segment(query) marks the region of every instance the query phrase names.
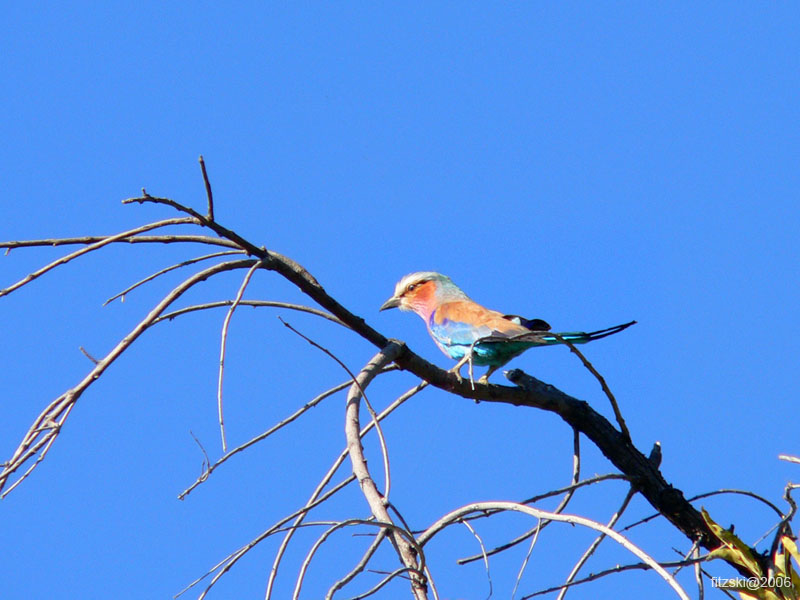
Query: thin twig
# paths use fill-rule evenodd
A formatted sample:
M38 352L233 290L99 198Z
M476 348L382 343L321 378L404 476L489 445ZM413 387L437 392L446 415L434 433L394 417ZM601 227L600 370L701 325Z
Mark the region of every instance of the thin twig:
M565 583L569 584L574 580L580 570L596 550L606 536L605 533L600 533L590 545L574 566L567 578ZM626 495L620 507L611 518L605 527L612 529L616 524L626 509L629 503L636 493L635 487L631 486ZM567 592L568 588L564 587L557 597L557 600L563 600Z
M695 550L699 548L699 544L695 541L690 548L689 552L683 553L673 547L673 549L678 555L682 556L683 561L687 560L690 556L694 554ZM675 568L672 573L675 577L687 564L682 564Z
M92 356L83 346L79 346L79 350L93 363L96 365L99 363L99 360Z
M239 248L243 249L250 255L265 259L270 259L270 254L266 249L258 247L227 228L199 213L193 209L168 198L155 197L150 195L143 188L141 197L131 198L122 200L122 204L141 203L151 203L169 206L194 218L202 225L209 228L219 235L235 243Z
M782 518L783 514L781 510L770 501L755 493L748 490L730 489L723 489L696 495L686 501L693 502L700 499L717 495L726 494L735 494L747 496L755 499L770 507L774 511ZM645 523L662 515L658 512L639 520L624 527L619 531L625 531Z
M190 429L190 434L200 449L203 454L204 458L203 463L203 469L204 473L208 473L210 465L210 460L208 455L203 445Z
M266 589L265 600L270 600L274 585L283 556L294 534L294 529L290 529L285 535L274 557ZM328 484L348 455L348 449L345 448L331 466L313 492L307 504L316 500L321 492ZM396 409L427 386L429 383L422 381L397 398L378 415L378 421L382 420L388 416ZM362 438L375 426L371 420L359 433ZM294 524L302 523L306 513L302 513L297 516Z
M485 568L489 589L487 600L489 600L493 594L493 585L490 570L489 560L484 543L473 527L465 520L460 521L472 534L477 540L481 550L481 556L483 560Z
M115 239L111 243L127 243L131 244L150 243L170 244L175 243L197 243L232 248L240 248L238 244L227 239L198 235L138 235L127 238ZM57 247L65 245L88 245L103 241L115 236L86 236L63 238L54 238L31 240L17 240L0 242L0 248L6 248L6 255L13 249L35 247Z
M539 523L535 529L535 533L517 576L514 587L512 591L511 599L514 600L519 584L526 568L535 546L542 528L541 518Z
M284 530L283 525L299 515L305 515L313 508L323 503L342 489L354 481L355 477L351 475L320 496L312 502L308 503L299 509L281 519L254 539L228 555L172 597L177 598L215 572L217 573L199 598L203 598L224 574L228 571L248 552L262 541L274 534L286 531L295 531L301 524L294 524Z
M207 200L207 212L206 216L209 221L214 221L214 209L212 189L209 180L203 156L199 155L199 162L201 169Z
M622 535L600 523L577 515L561 514L540 510L514 502L481 502L464 506L449 513L439 519L416 539L422 547L438 533L454 522L458 521L469 513L490 510L504 510L521 512L540 519L544 518L554 521L566 522L583 526L602 532L653 568L675 591L682 600L689 600L688 596L677 581L656 561Z
M124 296L133 290L148 282L153 280L160 276L173 270L205 260L222 256L237 254L244 254L243 250L232 250L214 253L190 259L174 265L169 266L138 281L127 288L106 300L103 304L104 307L117 298L122 298L124 302Z
M421 553L421 548L417 545L413 535L406 530L397 526L392 523L361 519L349 519L334 524L319 537L306 555L301 566L300 571L297 578L292 600L298 600L305 575L312 559L319 547L336 531L344 527L356 525L367 525L380 527L382 531L391 531L407 538L408 543L415 547L417 552Z
M0 491L5 486L9 477L37 452L44 447L37 464L50 448L52 441L58 434L73 406L81 396L105 371L153 322L167 307L193 286L218 273L241 268L250 268L256 261L249 259L221 263L210 267L190 277L176 287L169 293L104 357L96 365L77 385L71 388L48 405L36 419L0 473ZM28 470L22 478L27 477L32 470ZM6 490L5 495L11 490Z
M528 600L531 598L551 593L568 587L572 587L593 581L614 574L634 570L651 570L652 568L649 564L642 562L625 565L616 565L615 567L594 573L581 579L576 580L568 584L562 584L541 590L525 596L520 600ZM696 559L692 559L684 561L666 562L658 563L665 568L669 568L679 566L687 566L714 559L711 555L707 554Z
M307 313L319 316L344 327L351 329L347 325L331 314L315 308L297 304L272 301L248 300L241 300L239 303L240 306L283 308ZM189 306L163 315L156 320L153 324L166 320L171 320L181 315L197 311L229 306L233 303L233 299Z
M387 529L381 529L378 533L357 564L343 577L335 582L328 591L324 600L332 600L335 593L342 588L364 570L369 561L386 538L388 531Z
M572 342L557 333L552 333L551 335L569 347L570 350L579 357L586 369L592 373L598 381L611 404L616 419L620 427L620 431L626 438L631 439L630 433L622 415L615 397L611 391L604 378L595 368L591 363L577 348Z
M577 429L573 429L573 466L571 480L571 485L564 489L566 494L564 498L560 501L554 512L559 513L563 512L566 508L577 489L576 485L580 476L581 461L580 452L580 433ZM550 522L546 520L541 520L536 526L510 541L500 545L489 551L489 556L494 555L513 547L532 537L537 537L541 529L547 526ZM457 564L466 564L480 558L479 554L457 560ZM527 504L531 501L524 501L523 504Z
M290 415L265 431L226 453L213 464L208 466L197 480L180 494L179 493L178 499L182 500L199 485L208 479L212 472L236 454L265 439L303 415L307 411L314 407L323 400L351 385L352 381L348 380L323 392L302 406ZM383 372L386 372L398 369L393 364L385 368Z
M122 240L154 229L173 225L192 224L197 224L196 220L190 217L183 217L164 220L152 223L116 234L90 244L87 246L60 258L31 273L19 281L4 289L0 290L0 297L8 294L18 289L53 269L69 262L74 259L114 242ZM5 244L10 250L10 245Z
M704 600L704 585L702 575L702 571L701 566L699 562L694 564L694 568L695 576L698 588L698 600ZM698 558L700 556L699 547L697 544L694 544L694 558Z
M362 600L376 593L393 579L412 570L406 567L402 567L388 574L384 579L367 591L361 594L352 597L347 600Z
M375 411L372 407L368 400L365 392L362 388L360 392L364 400L376 429L382 454L384 470L384 491L383 496L386 502L388 501L391 484L390 468L387 445ZM320 350L331 358L345 370L351 377L354 385L361 387L357 378L344 362L336 356L329 350L302 333L281 318L281 317L277 317L285 326L312 345Z
M244 278L236 296L228 311L224 320L221 335L219 364L217 397L218 405L218 416L221 438L223 452L227 452L227 446L224 426L223 409L223 383L226 346L229 325L234 312L241 300L245 290L251 279L255 271L261 266L261 262L256 262L248 271Z

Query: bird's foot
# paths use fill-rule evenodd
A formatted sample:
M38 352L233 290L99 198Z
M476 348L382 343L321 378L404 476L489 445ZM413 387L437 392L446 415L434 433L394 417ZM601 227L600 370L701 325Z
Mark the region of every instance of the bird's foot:
M457 380L459 385L463 383L463 378L461 374L461 370L465 364L469 361L469 355L467 355L460 360L454 367L449 370L449 372L455 374Z
M456 378L459 385L463 382L463 378L460 372L461 368L464 365L459 364L454 367L447 372L454 374Z

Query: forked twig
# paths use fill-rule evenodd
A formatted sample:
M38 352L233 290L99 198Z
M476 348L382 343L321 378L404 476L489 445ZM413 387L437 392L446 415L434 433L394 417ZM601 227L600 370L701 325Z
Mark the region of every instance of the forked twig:
M49 404L34 422L0 473L0 491L4 487L11 475L38 452L42 451L34 466L40 462L51 446L52 442L58 435L73 406L81 396L105 371L153 322L164 310L190 288L217 273L240 268L249 268L256 262L252 258L236 261L230 261L212 266L188 278L169 293L104 357L98 361L86 376L75 386L67 391ZM29 469L16 483L27 477L33 469ZM7 494L11 490L6 490L3 495Z
M284 427L294 421L323 400L351 385L352 381L348 380L323 392L305 404L290 415L265 431L226 453L213 464L209 464L198 479L178 496L178 499L182 500L193 490L202 483L206 481L212 472L236 454L265 439ZM385 368L383 372L386 372L398 369L393 364Z
M203 574L174 595L173 599L179 597L212 574L216 573L199 598L204 598L221 577L233 567L247 552L272 535L285 531L291 532L296 530L301 524L294 524L287 528L283 528L284 524L296 517L303 516L315 507L323 503L342 489L354 481L355 477L351 475L317 498L307 503L303 507L284 517L251 541L228 555L217 563Z
M395 578L411 571L412 570L406 567L401 567L387 575L387 576L366 592L359 594L348 599L349 600L362 600L376 593Z
M608 480L630 480L626 475L610 473L608 474L596 476L581 481L574 485L546 492L528 499L521 501L520 504L530 504L549 497L555 496L593 484ZM487 555L491 556L515 546L530 538L536 532L536 528L532 528L516 538L489 551ZM469 516L464 519L470 521L490 517L497 512L490 510L484 512ZM456 560L457 564L461 565L481 559L481 555L474 555Z
M7 295L55 268L71 261L76 258L114 242L121 241L139 234L159 228L173 225L190 224L197 224L196 220L190 217L182 217L163 220L152 223L103 238L56 260L33 272L5 289L0 290L0 297ZM10 249L10 242L2 245Z
M291 528L286 533L275 555L269 577L265 596L265 600L270 600L274 585L283 556L293 536L295 530ZM312 493L308 503L315 502L323 490L328 484L333 476L348 456L348 451L346 447L334 462ZM381 421L409 399L427 386L427 382L421 382L397 398L380 413L377 420ZM359 433L362 438L375 426L371 420ZM305 516L305 512L297 516L294 525L301 524Z
M341 528L354 525L368 525L380 527L380 531L390 531L405 537L409 543L421 554L421 550L413 536L406 530L397 526L392 523L361 519L349 519L334 524L319 537L306 555L301 566L296 582L292 600L299 600L299 597L305 575L312 559L318 549L328 538L331 535Z

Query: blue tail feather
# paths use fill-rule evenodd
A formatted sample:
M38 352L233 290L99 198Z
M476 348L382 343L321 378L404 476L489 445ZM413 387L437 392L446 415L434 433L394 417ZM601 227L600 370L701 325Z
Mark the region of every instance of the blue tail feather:
M570 332L560 333L559 336L572 343L581 344L603 338L620 332L637 323L635 320L627 323L588 333L584 332ZM549 344L554 344L563 343L558 338L551 336L542 336L542 339Z

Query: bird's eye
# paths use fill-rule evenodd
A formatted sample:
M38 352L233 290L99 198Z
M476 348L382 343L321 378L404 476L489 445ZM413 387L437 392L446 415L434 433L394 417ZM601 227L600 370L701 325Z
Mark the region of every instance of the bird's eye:
M412 291L420 285L415 283L408 286L407 289L408 292Z

